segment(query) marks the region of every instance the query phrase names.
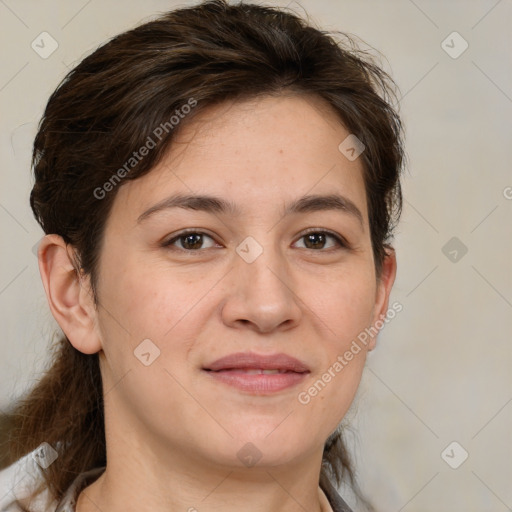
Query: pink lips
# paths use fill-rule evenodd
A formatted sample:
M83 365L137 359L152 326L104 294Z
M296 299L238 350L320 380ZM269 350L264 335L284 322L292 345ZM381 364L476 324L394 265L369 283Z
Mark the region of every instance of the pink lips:
M212 378L241 390L258 394L266 394L279 391L295 385L302 381L310 371L306 365L297 359L282 353L271 355L262 355L246 352L244 353L235 353L217 360L203 368Z

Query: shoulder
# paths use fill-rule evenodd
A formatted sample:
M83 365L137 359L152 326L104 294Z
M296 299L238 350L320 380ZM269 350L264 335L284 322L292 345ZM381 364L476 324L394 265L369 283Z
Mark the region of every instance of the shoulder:
M42 469L37 463L35 457L38 448L18 460L6 468L0 470L0 512L54 512L56 504L50 503L48 490L43 491L32 503L30 508L27 508L28 499L32 493L41 482L43 480Z

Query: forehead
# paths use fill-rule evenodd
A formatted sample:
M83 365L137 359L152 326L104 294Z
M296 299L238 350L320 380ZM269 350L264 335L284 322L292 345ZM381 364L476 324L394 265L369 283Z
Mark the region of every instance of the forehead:
M286 95L259 98L241 102L226 102L204 110L191 121L182 126L163 159L146 175L123 185L118 191L113 210L129 204L132 223L144 209L176 192L187 194L208 194L226 198L237 203L240 211L253 214L265 208L269 210L300 195L313 194L341 193L355 203L366 216L362 158L350 161L337 147L350 135L337 115L325 101L311 96Z

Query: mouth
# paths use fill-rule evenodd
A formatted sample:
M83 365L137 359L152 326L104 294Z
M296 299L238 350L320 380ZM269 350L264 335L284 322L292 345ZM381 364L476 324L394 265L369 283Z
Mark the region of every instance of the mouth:
M250 368L226 368L228 369L214 370L207 370L205 371L225 372L229 372L252 375L257 374L270 375L288 373L303 373L301 372L295 372L290 370L272 369Z
M251 394L265 395L284 390L297 385L311 372L305 363L285 354L261 355L250 353L235 353L217 360L202 368L211 378L220 383Z

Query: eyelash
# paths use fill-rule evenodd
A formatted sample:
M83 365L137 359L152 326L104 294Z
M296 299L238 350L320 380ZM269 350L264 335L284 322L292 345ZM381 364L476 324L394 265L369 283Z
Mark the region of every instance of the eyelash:
M305 248L305 249L316 252L330 252L334 250L345 249L349 249L351 248L348 242L344 238L332 231L323 229L311 228L302 234L298 239L299 240L310 234L324 234L329 236L335 240L339 247L324 249L311 249ZM175 250L190 254L193 253L198 253L203 251L206 249L200 249L194 250L188 249L184 249L177 247L172 249L172 245L181 238L189 234L204 235L214 240L212 236L204 232L191 228L181 232L162 244L162 246L171 250Z

